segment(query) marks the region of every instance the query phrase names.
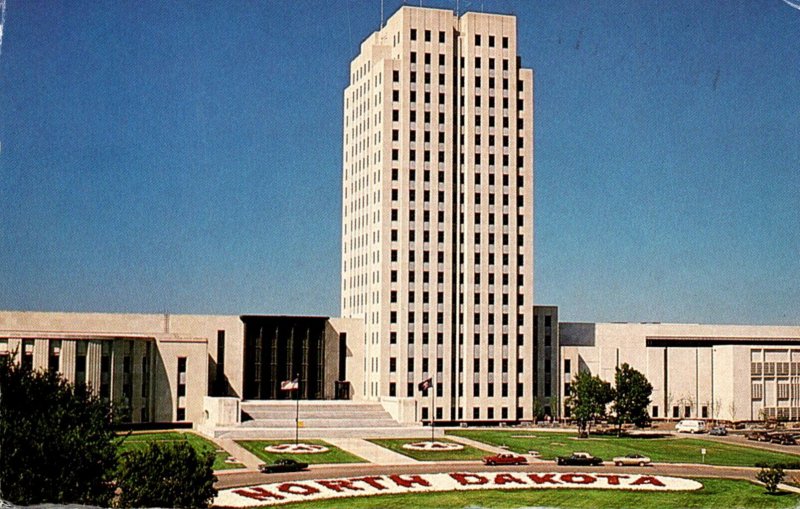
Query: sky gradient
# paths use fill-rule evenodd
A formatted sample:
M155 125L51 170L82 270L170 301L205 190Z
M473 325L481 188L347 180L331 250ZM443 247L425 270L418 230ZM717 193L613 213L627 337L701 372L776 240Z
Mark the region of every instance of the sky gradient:
M0 309L18 310L339 315L342 95L359 43L380 26L379 0L235 2L114 2L101 8L58 1L8 0L0 60ZM517 14L522 65L535 69L536 191L535 302L560 306L561 321L645 321L800 325L800 12L781 0L565 2L461 0L462 8ZM453 8L454 2L425 1L421 5ZM403 3L385 0L387 17Z

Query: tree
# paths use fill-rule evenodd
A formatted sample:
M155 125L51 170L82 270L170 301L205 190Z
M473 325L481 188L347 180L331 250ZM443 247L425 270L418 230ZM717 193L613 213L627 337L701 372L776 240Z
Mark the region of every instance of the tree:
M650 423L648 409L651 402L652 386L644 375L637 370L625 363L616 368L614 397L612 409L616 417L617 427L617 434L620 435L623 423L632 423L638 427L643 427Z
M187 443L164 445L154 442L144 449L128 451L122 455L117 475L117 485L120 493L116 503L119 507L161 507L190 508L207 507L217 492L213 485L216 480L212 468L214 457L213 453L199 454Z
M606 416L606 406L613 400L613 390L608 382L603 381L597 376L592 376L587 372L578 372L573 379L570 396L564 401L570 409L571 415L577 422L579 435L588 434L592 423L593 422Z
M758 481L764 484L768 493L773 494L778 493L778 484L782 482L785 476L784 470L776 466L772 466L770 467L762 467L756 477Z
M107 505L111 497L110 473L116 464L116 447L114 439L111 405L97 396L86 385L72 386L59 373L34 371L3 359L0 364L0 498L19 505L29 505L47 502L61 504L74 503L96 505Z

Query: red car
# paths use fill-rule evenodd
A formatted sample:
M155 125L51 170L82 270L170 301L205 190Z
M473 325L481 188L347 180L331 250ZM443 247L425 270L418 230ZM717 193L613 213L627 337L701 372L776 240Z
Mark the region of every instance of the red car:
M528 463L525 457L512 454L503 453L492 456L488 456L483 458L483 463L487 465L524 465Z

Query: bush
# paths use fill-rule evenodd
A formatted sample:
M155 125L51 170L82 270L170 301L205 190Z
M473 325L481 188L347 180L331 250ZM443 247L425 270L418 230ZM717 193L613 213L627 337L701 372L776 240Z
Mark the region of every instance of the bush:
M200 455L187 443L176 443L165 445L154 442L147 449L129 451L122 454L117 475L117 483L119 494L115 505L122 507L161 507L190 508L207 507L217 492L213 485L216 480L212 468L215 456L210 453Z
M777 468L783 470L800 470L800 462L776 463L769 463L759 462L755 463L755 467L762 468Z
M767 489L767 493L774 494L778 493L778 484L782 482L785 476L784 471L780 468L772 466L774 467L762 468L756 476L757 480L763 483Z
M116 448L112 426L111 405L91 392L85 385L73 386L58 373L34 371L0 359L0 483L4 499L17 505L29 505L41 503L107 505L111 497L110 473L116 465Z

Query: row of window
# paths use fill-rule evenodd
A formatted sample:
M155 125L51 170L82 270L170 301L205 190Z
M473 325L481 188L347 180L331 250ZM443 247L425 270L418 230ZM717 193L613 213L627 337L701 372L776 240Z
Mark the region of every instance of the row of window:
M390 357L389 362L389 372L393 373L397 372L397 357ZM486 368L488 373L493 373L495 368L495 359L489 358L486 362ZM473 370L475 374L481 373L481 359L473 359ZM501 359L501 372L507 375L509 368L509 359ZM409 372L414 372L415 360L412 356L407 359L407 368ZM517 372L521 374L524 370L524 363L523 359L517 359ZM443 372L443 358L437 358L437 372ZM423 372L428 372L428 358L422 358L422 366ZM463 366L462 359L458 359L460 367L463 371Z
M424 42L432 42L433 34L431 30L425 29L423 32ZM411 27L409 35L411 41L418 41L418 29ZM487 39L489 48L493 48L496 47L496 35L489 35ZM482 34L474 34L474 46L481 46L483 39ZM509 49L509 37L505 36L501 36L501 44L503 49ZM442 44L446 42L446 31L438 31L438 42Z
M488 332L486 336L487 345L495 345L495 332ZM479 346L482 342L482 337L481 333L475 333L473 339L473 346ZM408 344L411 345L415 343L416 333L411 330L408 334ZM429 333L424 331L421 335L422 344L425 345L429 344ZM390 344L397 344L397 331L390 331ZM501 336L501 341L502 345L509 345L509 335L504 332ZM524 345L524 334L517 334L517 343L520 347ZM444 339L443 333L439 332L436 337L438 344L444 344ZM459 344L464 344L463 335L459 335ZM549 364L549 359L545 361ZM463 362L460 358L459 362ZM463 367L459 369L463 370Z
M494 383L486 383L486 393L484 397L509 397L509 384L505 383L499 384L501 388L499 395L496 392ZM417 395L418 391L415 383L409 382L406 386L406 397L413 397ZM481 383L473 383L473 393L470 395L464 395L477 398L481 396ZM397 384L394 382L389 382L389 397L398 397ZM524 384L520 383L517 386L517 397L524 397ZM436 397L443 397L443 384L436 384ZM459 384L459 393L463 395L463 384ZM427 376L426 372L421 376Z

